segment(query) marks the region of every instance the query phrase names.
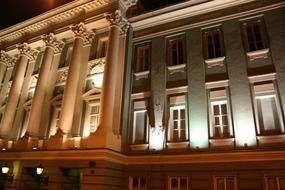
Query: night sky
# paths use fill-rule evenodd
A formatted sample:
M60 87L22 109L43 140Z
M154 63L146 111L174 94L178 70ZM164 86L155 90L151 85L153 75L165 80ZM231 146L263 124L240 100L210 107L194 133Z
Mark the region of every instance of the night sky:
M62 5L69 2L74 1L72 0L0 0L0 9L1 7L0 16L0 30L8 27L28 19L43 13L58 6ZM146 11L149 11L157 9L160 7L164 7L173 4L184 1L186 0L141 0L142 3Z

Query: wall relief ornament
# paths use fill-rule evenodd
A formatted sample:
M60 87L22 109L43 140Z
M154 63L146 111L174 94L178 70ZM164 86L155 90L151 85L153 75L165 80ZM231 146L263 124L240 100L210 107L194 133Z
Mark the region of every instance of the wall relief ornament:
M87 31L87 28L86 28L84 23L82 22L80 22L80 23L72 25L71 27L70 25L70 28L73 32L75 35L75 37L82 38L84 41L84 45L86 45L91 44L95 36L95 33L90 31Z
M25 56L29 59L31 60L35 60L38 54L38 51L36 50L31 49L28 45L27 43L20 43L22 44L17 44L16 47L19 51L21 56L22 55Z
M14 67L16 60L14 57L10 57L4 50L1 50L0 53L0 62L4 63L7 67Z
M97 59L90 61L89 60L88 67L89 71L89 75L91 75L99 73L103 73L104 71L105 62L106 62L105 58L99 58L101 59Z
M120 28L121 32L121 34L126 34L126 33L128 29L130 24L129 23L127 19L123 16L120 10L117 10L114 12L106 15L106 19L110 22L111 26L116 26Z
M62 50L64 46L64 42L60 40L57 40L53 33L48 33L50 34L45 34L41 36L42 41L43 40L47 47L49 47L53 48L55 53L60 53Z

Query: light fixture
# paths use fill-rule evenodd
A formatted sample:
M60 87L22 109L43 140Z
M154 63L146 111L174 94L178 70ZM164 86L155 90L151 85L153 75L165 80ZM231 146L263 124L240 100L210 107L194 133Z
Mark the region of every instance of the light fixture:
M47 186L49 181L49 176L42 176L43 171L44 169L41 163L36 169L37 176L38 174L40 177L40 183L42 183Z
M8 173L10 169L9 168L6 163L2 168L2 173L4 177L5 181L6 180L11 184L12 184L14 179L14 175L12 174L10 174Z

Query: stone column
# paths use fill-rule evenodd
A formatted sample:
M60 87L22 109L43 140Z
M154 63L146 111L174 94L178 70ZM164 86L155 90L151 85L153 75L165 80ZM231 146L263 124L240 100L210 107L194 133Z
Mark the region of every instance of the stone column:
M104 75L102 93L101 97L100 116L100 127L112 128L113 124L114 110L115 104L116 87L117 81L116 83L118 68L117 64L118 64L119 59L120 35L121 31L125 33L129 26L128 21L121 14L121 10L116 10L114 13L107 15L106 19L110 22L110 27L108 43L108 49L106 57L106 63L104 71ZM115 134L119 134L119 130L112 129Z
M85 45L89 44L93 39L94 37L94 33L92 32L88 32L83 22L78 24L74 25L71 28L75 35L75 39L74 41L73 48L69 65L69 70L65 87L63 98L63 103L60 121L60 131L58 131L64 134L69 135L72 128L72 124L74 112L75 110L76 100L76 96L78 88L79 80L81 71L82 53Z
M42 115L44 107L43 108L45 98L47 94L47 88L49 81L49 77L53 60L54 54L57 53L61 52L61 51L63 47L63 42L59 41L56 40L53 33L50 33L50 34L42 36L42 39L46 45L46 47L43 58L41 66L39 73L37 82L33 99L28 126L27 132L29 136L36 137L38 137L38 134L41 122Z
M37 52L31 49L27 44L28 43L22 43L24 44L19 44L16 46L20 52L20 56L16 68L15 76L14 76L8 99L5 110L3 118L1 122L0 136L5 138L9 137L9 134L11 129L13 125L13 122L17 108L20 95L25 75L26 70L29 60L34 59L36 58L37 54Z

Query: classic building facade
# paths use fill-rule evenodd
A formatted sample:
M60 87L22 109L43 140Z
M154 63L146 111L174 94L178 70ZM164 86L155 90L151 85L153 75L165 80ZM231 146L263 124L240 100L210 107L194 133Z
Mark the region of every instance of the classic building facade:
M281 190L285 188L285 123L284 119L285 91L285 2L281 0L190 0L155 10L145 11L143 1L129 0L77 0L19 24L0 31L0 79L1 83L0 94L0 167L9 166L9 174L1 174L1 182L0 189L109 189L150 190L161 189L175 190L204 189L225 190L252 189ZM44 168L43 174L37 176L36 169L41 164Z

